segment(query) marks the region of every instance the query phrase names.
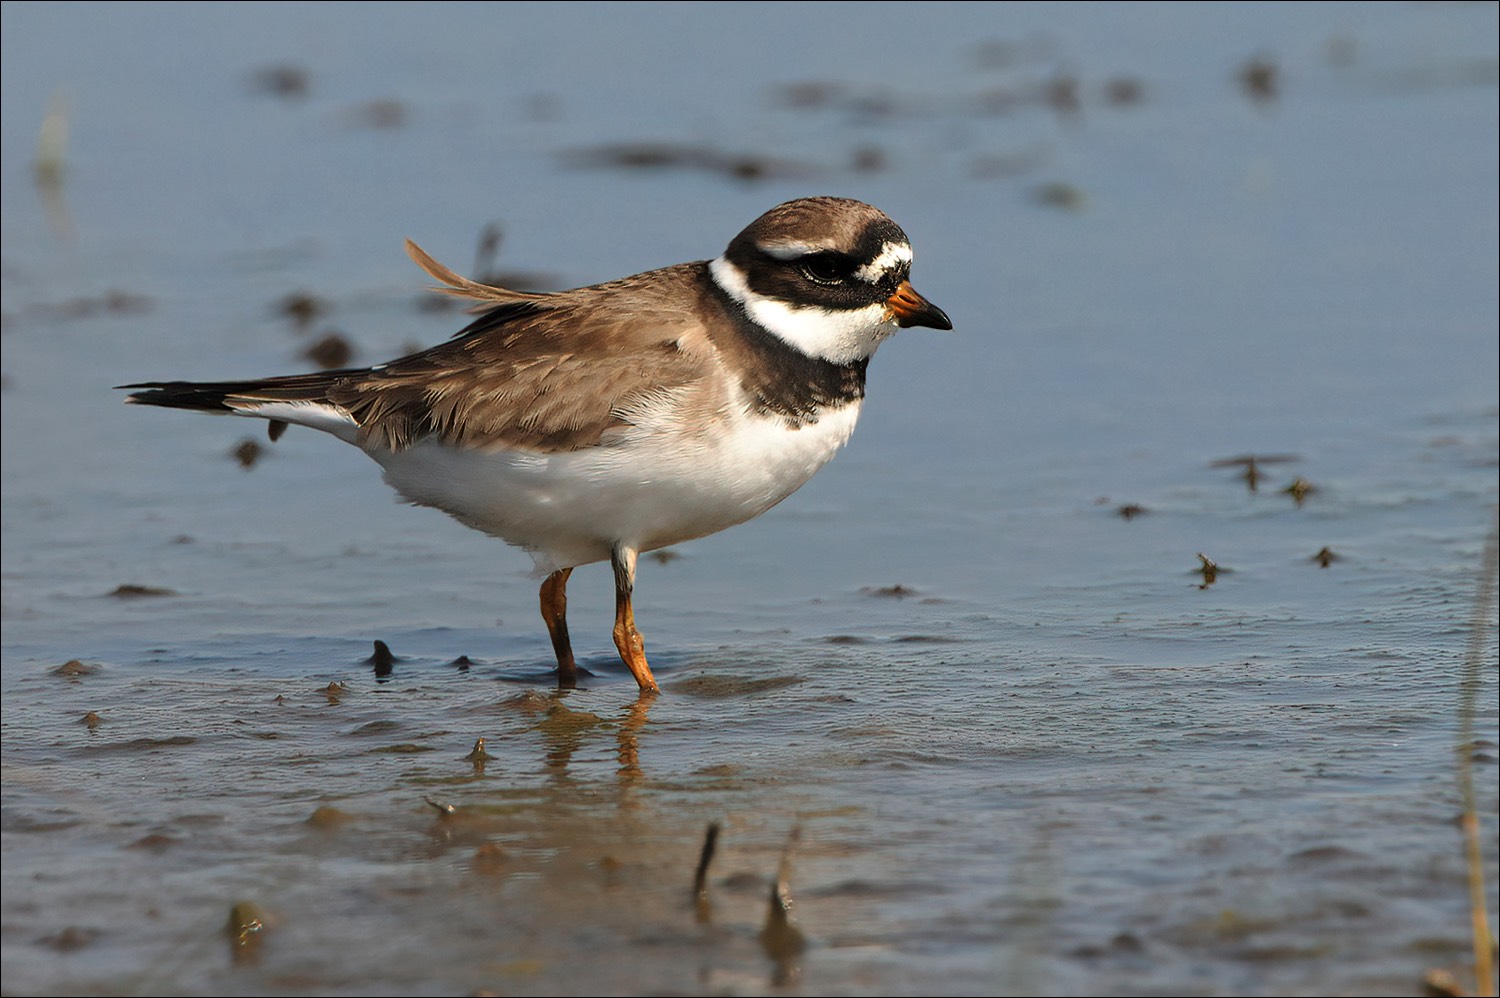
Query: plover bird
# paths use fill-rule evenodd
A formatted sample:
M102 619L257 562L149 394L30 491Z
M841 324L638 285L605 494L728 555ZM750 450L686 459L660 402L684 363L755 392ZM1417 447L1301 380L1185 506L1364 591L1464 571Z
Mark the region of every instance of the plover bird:
M477 318L443 344L373 367L224 382L153 382L129 385L127 402L268 419L273 441L290 423L321 430L360 448L383 467L385 480L408 502L442 510L468 526L528 550L541 577L540 606L557 659L558 683L571 687L578 674L566 622L566 584L575 566L608 560L613 567L616 596L615 645L643 692L657 689L634 618L632 596L639 554L714 533L762 514L802 486L850 438L864 397L867 364L879 345L901 327L953 328L947 315L908 283L913 251L903 229L871 205L843 198L815 197L782 203L753 222L714 260L682 264L559 294L519 292L470 281L448 270L408 240L407 252L447 293L476 302Z

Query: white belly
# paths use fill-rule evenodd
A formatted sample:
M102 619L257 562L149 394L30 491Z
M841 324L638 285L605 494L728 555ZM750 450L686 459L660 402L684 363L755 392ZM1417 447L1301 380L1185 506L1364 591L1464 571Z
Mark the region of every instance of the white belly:
M384 467L386 480L408 501L441 509L467 525L527 549L542 572L608 559L616 542L644 552L713 533L759 515L798 489L850 438L861 407L858 401L824 414L818 422L793 429L780 419L735 413L696 433L666 432L662 425L631 428L612 444L555 455L502 450L457 450L430 439L398 452L372 451L370 455Z

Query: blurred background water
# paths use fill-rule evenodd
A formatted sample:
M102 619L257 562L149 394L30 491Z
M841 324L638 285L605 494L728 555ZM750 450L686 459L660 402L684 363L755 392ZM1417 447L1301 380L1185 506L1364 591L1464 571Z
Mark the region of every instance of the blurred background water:
M1497 490L1497 21L1495 4L349 5L5 4L0 18L3 412L3 968L6 993L624 993L1409 994L1429 967L1461 967L1468 937L1453 765L1460 669ZM581 569L571 586L574 641L597 679L570 694L553 691L529 559L431 512L400 506L356 450L297 429L271 446L257 423L122 408L112 385L146 379L255 377L335 363L374 364L459 329L400 250L406 236L461 272L495 268L527 286L573 287L716 253L749 221L780 200L829 192L878 204L913 238L915 286L953 316L956 332L905 331L872 364L869 404L850 448L800 493L759 520L643 563L636 607L665 694L647 706L612 657L608 571ZM1495 874L1495 641L1486 633L1475 750L1488 882ZM800 946L763 934L769 889L785 854ZM723 823L705 906L690 891L707 823ZM246 946L224 930L236 902L252 901L270 926ZM366 661L377 638L400 658L384 683Z

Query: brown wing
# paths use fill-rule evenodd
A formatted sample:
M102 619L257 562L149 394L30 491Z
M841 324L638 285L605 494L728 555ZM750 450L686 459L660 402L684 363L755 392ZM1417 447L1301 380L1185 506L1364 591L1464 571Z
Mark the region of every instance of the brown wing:
M698 304L705 275L702 264L686 264L590 288L554 294L529 294L488 287L458 277L410 244L413 258L454 294L496 304L448 342L368 371L348 372L327 386L326 399L348 410L359 425L361 439L398 450L430 435L457 446L495 445L545 452L570 451L599 445L610 430L630 424L632 413L666 392L693 389L710 392L716 356L702 328Z

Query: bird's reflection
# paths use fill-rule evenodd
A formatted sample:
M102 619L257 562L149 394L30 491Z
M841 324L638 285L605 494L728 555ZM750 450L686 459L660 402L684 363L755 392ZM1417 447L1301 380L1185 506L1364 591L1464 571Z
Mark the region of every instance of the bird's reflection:
M535 727L541 733L545 749L544 761L548 770L556 781L572 781L574 777L571 771L575 754L600 733L613 729L616 736L617 778L623 784L635 783L645 776L640 761L640 736L647 723L650 709L655 700L655 692L643 693L632 701L618 721L610 720L594 712L569 706L566 700L577 695L575 690L559 689L547 698L548 702Z
M639 759L639 736L647 722L650 708L655 701L657 695L653 692L644 692L628 707L617 734L618 778L622 784L635 782L645 777Z

